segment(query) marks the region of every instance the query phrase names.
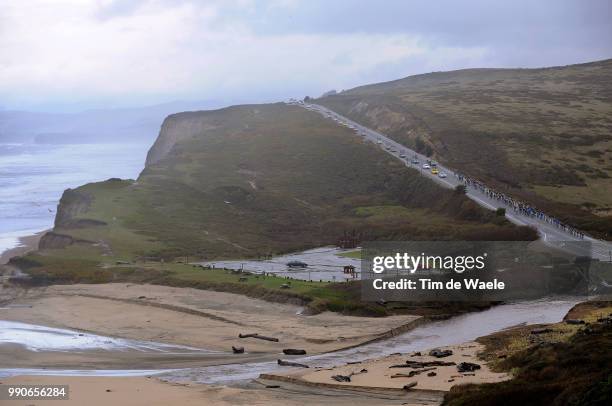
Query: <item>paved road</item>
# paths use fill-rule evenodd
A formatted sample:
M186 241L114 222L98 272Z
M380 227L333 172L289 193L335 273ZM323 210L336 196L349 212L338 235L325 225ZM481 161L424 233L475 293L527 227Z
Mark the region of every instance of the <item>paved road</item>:
M518 213L502 202L490 198L480 190L467 186L467 196L485 208L495 210L500 207L506 208L506 217L515 224L532 226L537 229L543 241L549 245L577 255L589 255L593 258L605 261L612 261L612 243L595 239L588 236L581 238L563 230L548 222ZM454 171L438 163L438 170L447 174L445 178L432 174L429 169L423 169L423 164L427 162L428 158L393 140L383 134L361 125L323 106L312 104L298 104L305 108L319 113L331 120L335 120L341 125L346 125L355 129L356 133L368 141L379 146L385 151L404 162L407 166L412 167L420 171L422 175L427 177L447 188L453 188L462 183L456 176ZM419 160L419 164L412 164L413 159Z

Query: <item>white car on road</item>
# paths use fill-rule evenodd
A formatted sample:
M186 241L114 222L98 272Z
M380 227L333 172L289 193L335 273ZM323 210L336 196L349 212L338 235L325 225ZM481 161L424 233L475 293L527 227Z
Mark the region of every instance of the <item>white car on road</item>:
M423 164L422 168L425 169L430 169L430 165L426 163L424 164Z
M441 178L445 178L447 177L446 173L442 172L441 172L437 175Z

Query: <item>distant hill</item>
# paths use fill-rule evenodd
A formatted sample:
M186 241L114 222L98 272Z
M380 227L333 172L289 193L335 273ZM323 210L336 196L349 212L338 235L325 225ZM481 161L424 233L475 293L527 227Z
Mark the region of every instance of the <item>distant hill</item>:
M606 238L612 238L612 59L585 64L537 69L473 69L423 74L388 82L363 86L320 98L315 101L368 126L378 129L400 142L433 155L451 167L484 181L507 193L529 201L574 225Z
M45 113L37 112L0 110L0 142L9 142L55 144L95 143L100 142L153 142L159 131L160 126L166 116L177 111L197 110L221 107L219 102L204 101L200 102L176 102L144 107L135 108L90 110L77 113Z
M158 138L149 153L146 167L136 181L111 180L87 185L65 192L58 209L54 234L43 240L43 248L53 248L75 242L96 242L105 254L125 259L139 256L176 257L182 255L194 255L205 258L239 258L291 251L334 243L346 232L355 232L364 239L532 239L536 237L532 230L514 226L460 194L442 188L360 138L348 129L303 108L281 104L236 106L214 111L189 112L171 115L165 120ZM63 255L62 251L50 250L55 255Z

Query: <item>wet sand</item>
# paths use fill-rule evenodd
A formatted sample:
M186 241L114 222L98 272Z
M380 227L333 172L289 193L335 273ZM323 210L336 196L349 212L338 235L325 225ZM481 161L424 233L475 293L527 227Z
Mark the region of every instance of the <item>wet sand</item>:
M491 372L483 361L478 360L477 353L484 348L474 341L457 346L443 347L455 351L451 357L435 358L427 355L421 356L397 355L350 365L339 366L332 369L306 370L276 376L289 379L274 380L272 375L266 375L244 386L234 387L190 383L186 384L170 383L156 377L95 377L31 376L19 376L3 379L2 384L53 384L70 386L70 400L61 403L68 405L96 405L119 404L128 406L155 405L263 405L280 406L332 404L341 406L382 405L439 405L446 391L456 384L494 382L509 379L509 375ZM407 360L418 361L440 360L457 362L477 362L482 368L472 375L458 373L455 366L435 367L436 376L429 376L425 373L409 378L389 378L394 373L409 373L410 368L387 368L391 365L403 363ZM331 375L355 372L366 368L368 372L353 376L351 383L339 383L331 379ZM16 405L45 405L52 401L12 401ZM417 386L407 391L400 389L409 382L417 382Z
M6 401L12 405L40 405L49 404L76 405L103 406L115 404L124 406L147 405L191 405L202 404L203 397L200 389L179 385L166 384L152 378L117 378L95 377L63 377L24 376L6 379L1 382L5 384L36 385L69 385L69 400L27 401Z
M120 284L100 285L69 285L32 289L18 293L7 307L0 308L0 320L5 320L74 330L107 336L182 345L222 352L216 355L166 357L163 366L191 365L197 361L201 365L274 359L280 356L285 348L305 349L309 354L323 353L357 345L383 337L391 331L395 332L409 329L419 320L419 316L396 316L385 318L351 317L329 312L311 316L300 315L300 306L273 303L229 293L148 285ZM30 351L17 348L11 351L0 350L0 364L6 367L64 366L100 368L98 365L132 368L136 361L148 367L159 361L161 357L126 353L121 357L93 351L79 354L49 351ZM238 333L257 333L278 338L279 343L252 338L239 338ZM231 346L245 347L245 354L231 354Z
M166 383L154 377L120 378L96 377L59 377L21 376L3 380L2 384L46 384L69 385L70 399L59 402L67 406L79 406L83 405L96 406L119 405L123 406L212 405L228 406L236 405L296 406L333 404L337 406L402 405L438 405L442 398L438 395L420 395L416 393L395 394L375 393L357 393L349 391L306 388L283 383L280 388L266 388L264 384L253 383L249 388L233 388L221 386L201 385L187 385ZM10 401L11 405L20 406L58 404L57 401Z

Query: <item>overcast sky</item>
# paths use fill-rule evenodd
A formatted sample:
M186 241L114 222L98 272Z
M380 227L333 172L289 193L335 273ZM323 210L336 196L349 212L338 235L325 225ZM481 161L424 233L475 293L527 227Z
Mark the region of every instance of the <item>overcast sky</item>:
M141 106L177 100L234 100L258 102L283 99L291 96L318 95L327 90L348 88L368 83L395 79L418 73L474 67L531 67L572 64L612 57L612 2L607 0L412 1L408 0L272 0L268 1L94 0L39 1L35 0L0 0L0 109L75 110L96 107Z

